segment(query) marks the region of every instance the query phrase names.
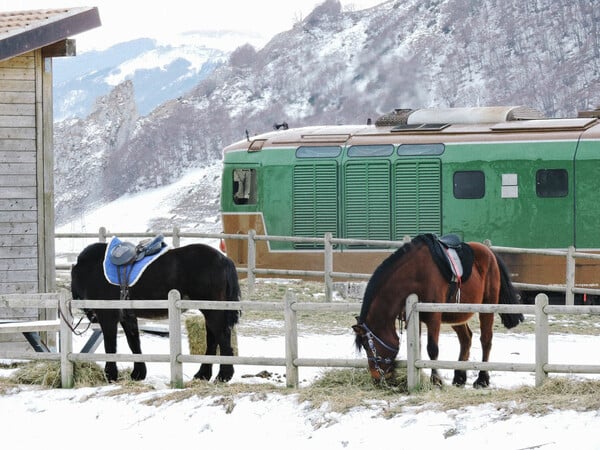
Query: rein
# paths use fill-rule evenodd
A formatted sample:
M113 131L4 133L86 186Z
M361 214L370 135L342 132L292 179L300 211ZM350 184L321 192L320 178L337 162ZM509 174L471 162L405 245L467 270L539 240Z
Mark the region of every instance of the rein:
M83 331L77 331L77 329L83 320L83 316L81 316L77 323L78 324L73 325L63 311L61 307L59 301L58 306L58 311L60 318L62 318L73 333L78 336L82 335L91 327L91 322L88 323L86 327ZM69 308L69 317L73 317L71 306L71 301L68 302Z
M388 344L375 334L370 329L364 322L358 325L366 332L365 336L367 339L368 346L373 356L367 356L368 360L372 361L375 368L383 379L386 373L390 371L393 367L394 358L399 351L399 348ZM387 350L394 353L394 357L384 357L378 356L374 341L376 341ZM389 367L385 371L380 367L380 363L387 364Z

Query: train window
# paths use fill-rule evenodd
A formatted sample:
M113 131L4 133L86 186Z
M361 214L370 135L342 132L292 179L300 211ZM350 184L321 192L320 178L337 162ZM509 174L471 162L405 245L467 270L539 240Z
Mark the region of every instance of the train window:
M257 176L256 169L233 169L233 199L234 203L239 205L246 204L257 204Z
M354 145L348 148L348 157L372 157L381 156L379 157L390 156L394 151L394 147L390 144L388 145Z
M536 172L536 192L539 197L564 197L568 195L568 174L566 169L541 169Z
M296 157L301 158L333 158L339 156L341 152L341 146L302 146L297 148L296 153Z
M439 155L443 154L445 149L445 145L440 143L441 144L401 144L398 148L398 156L420 156L435 155Z
M458 199L476 199L483 198L485 194L485 177L483 171L458 171L454 173L453 182L453 187L454 197Z

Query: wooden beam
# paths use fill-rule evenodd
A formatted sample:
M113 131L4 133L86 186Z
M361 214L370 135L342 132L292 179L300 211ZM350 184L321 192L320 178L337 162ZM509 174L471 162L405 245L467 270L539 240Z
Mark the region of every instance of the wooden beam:
M42 48L42 55L44 58L53 57L76 56L76 43L75 39L65 39L49 45Z

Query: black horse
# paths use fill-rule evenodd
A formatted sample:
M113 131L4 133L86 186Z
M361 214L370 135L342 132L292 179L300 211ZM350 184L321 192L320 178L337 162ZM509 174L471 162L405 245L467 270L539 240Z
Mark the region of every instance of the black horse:
M238 301L241 296L236 268L232 260L212 247L202 244L193 244L168 250L147 267L135 284L129 287L129 299L136 300L167 299L169 290L177 289L183 298L194 300L207 300ZM71 289L73 299L107 300L120 299L121 292L119 286L109 283L105 277L103 263L107 247L107 243L94 243L85 248L78 256L76 264L71 269ZM85 311L91 319L99 323L103 334L105 353L117 353L117 327L120 322L132 353L141 354L141 349L137 317L146 318L164 317L167 311L152 309L147 310L135 309L99 309ZM239 310L202 310L206 325L206 355L215 355L218 347L221 355L232 356L231 336L232 328L238 322ZM232 365L222 364L216 379L220 381L228 381L233 377L234 369ZM135 380L143 380L146 376L146 365L142 362L135 362L131 376ZM212 377L212 364L203 364L193 378L208 380ZM106 362L105 371L108 381L116 381L118 376L116 362Z

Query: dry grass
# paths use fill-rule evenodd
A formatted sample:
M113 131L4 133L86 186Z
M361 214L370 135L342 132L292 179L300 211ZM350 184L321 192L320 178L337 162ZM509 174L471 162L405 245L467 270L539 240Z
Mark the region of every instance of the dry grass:
M485 404L493 404L496 408L504 410L511 414L528 414L536 416L543 415L556 410L597 411L600 406L600 381L575 379L559 376L551 377L540 387L525 386L513 389L477 389L448 386L441 388L432 388L423 390L406 398L388 410L388 414L393 415L398 413L406 406L427 407L446 411Z
M271 395L293 395L309 408L332 411L343 414L357 408L369 408L387 419L403 413L407 408L445 411L461 409L490 403L507 414L526 414L541 416L557 410L596 411L600 408L600 381L570 379L565 377L552 377L541 387L524 387L513 389L475 389L468 387L459 388L453 386L433 387L424 379L420 390L409 395L406 389L406 374L401 370L393 383L385 385L374 384L366 369L340 369L327 371L323 376L310 386L297 389L286 388L268 383L253 384L239 383L217 383L195 380L186 384L184 389L158 392L142 403L154 406L197 398L211 398L215 406L222 406L229 414L235 407L237 399L248 396L257 401L264 401ZM100 395L126 395L147 392L152 388L140 387L139 383L120 384L118 389Z
M18 369L8 379L8 383L31 385L36 385L53 388L61 388L61 382L60 362L56 361L47 362L45 361L36 361L20 365ZM106 379L103 370L96 363L81 363L79 362L74 364L74 370L73 374L75 387L83 387L98 386L106 384Z

